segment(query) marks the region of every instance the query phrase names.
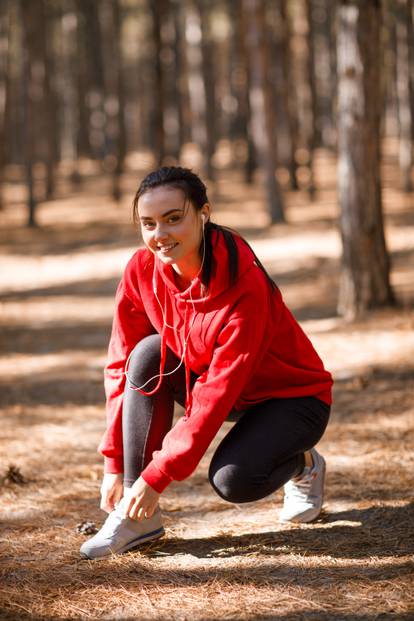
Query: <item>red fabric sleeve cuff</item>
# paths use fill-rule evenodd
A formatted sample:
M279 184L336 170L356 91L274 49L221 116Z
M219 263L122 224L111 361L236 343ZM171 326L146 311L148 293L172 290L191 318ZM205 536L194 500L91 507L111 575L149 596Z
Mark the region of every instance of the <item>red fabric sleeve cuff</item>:
M104 456L104 473L111 473L118 474L123 473L123 456L115 457L108 457Z
M160 470L158 468L152 460L143 471L141 474L141 476L146 482L149 485L158 493L162 493L165 489L173 480L167 475Z

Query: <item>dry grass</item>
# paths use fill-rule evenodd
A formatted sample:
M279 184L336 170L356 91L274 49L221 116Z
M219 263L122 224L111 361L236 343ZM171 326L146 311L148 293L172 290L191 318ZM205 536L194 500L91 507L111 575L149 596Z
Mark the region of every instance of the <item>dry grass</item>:
M335 224L334 161L324 153L319 156L319 172L323 171L323 188L314 205L308 205L305 192L289 196L289 224L262 231L265 220L258 187L245 188L234 170L224 169L212 193L218 219L243 230L280 284L285 297L337 379L332 421L320 446L328 461L326 510L319 521L307 526L279 525L277 516L281 493L248 505L230 505L216 496L206 480L209 457L228 427L226 423L195 474L182 484L173 484L162 497L167 537L136 552L94 563L78 559L78 548L86 536L76 532L76 525L85 520L100 524L103 516L97 505L102 462L94 450L104 427L102 371L111 318L114 288L123 263L137 243L129 223L129 202L137 174L125 176L126 200L118 207L109 203L102 193L102 179L92 178L84 193L43 205L40 212L43 229L29 233L20 227L22 216L18 186L7 189L12 206L1 215L4 232L2 264L7 268L1 284L1 412L0 503L2 508L0 619L172 619L176 620L249 619L372 621L414 619L413 569L414 533L413 473L414 281L414 218L406 198L395 189L396 168L391 151L385 162L388 241L393 253L393 281L401 304L398 309L379 311L356 323L348 325L335 315L340 245Z

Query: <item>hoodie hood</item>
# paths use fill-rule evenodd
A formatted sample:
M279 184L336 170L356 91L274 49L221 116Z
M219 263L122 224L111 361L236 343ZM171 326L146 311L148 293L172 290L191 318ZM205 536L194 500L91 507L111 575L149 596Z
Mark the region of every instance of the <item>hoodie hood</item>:
M218 229L213 229L211 235L212 251L212 266L211 277L208 292L204 296L202 292L202 283L199 276L194 278L188 288L182 291L177 286L174 276L173 266L165 264L156 257L154 257L155 280L160 277L173 295L182 300L194 302L195 305L202 303L212 299L229 290L230 286L229 279L229 259L228 252L223 234ZM255 264L255 257L252 251L243 239L235 233L233 233L234 239L238 252L238 267L236 281Z

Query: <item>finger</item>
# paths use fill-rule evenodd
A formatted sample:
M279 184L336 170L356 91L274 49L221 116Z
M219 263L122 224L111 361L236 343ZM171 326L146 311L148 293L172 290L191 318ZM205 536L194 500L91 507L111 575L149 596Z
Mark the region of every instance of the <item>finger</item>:
M141 506L142 507L139 507L137 514L137 518L139 521L143 521L145 518L145 512L146 514L145 508Z
M134 505L134 503L133 499L130 499L129 502L128 502L123 515L124 518L131 517L131 515L130 514Z
M131 519L136 519L137 513L139 506L138 502L135 501L131 503L128 513L128 517Z
M112 511L113 507L113 503L111 497L109 496L103 496L105 495L101 496L100 504L100 508L105 511L108 512Z
M155 506L149 506L145 512L145 517L147 518L151 518L153 515L155 510Z

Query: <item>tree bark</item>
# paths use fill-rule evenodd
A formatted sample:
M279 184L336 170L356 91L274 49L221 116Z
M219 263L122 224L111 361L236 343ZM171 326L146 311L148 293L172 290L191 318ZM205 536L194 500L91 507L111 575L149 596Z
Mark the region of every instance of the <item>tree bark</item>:
M160 59L160 68L162 79L163 99L164 152L165 164L177 164L180 159L181 148L184 141L184 127L183 114L185 117L184 105L186 77L181 44L182 40L182 24L179 1L164 0L162 11L162 24L160 35L161 54Z
M411 110L411 95L410 91L412 87L410 76L410 51L409 40L412 35L411 1L407 0L397 0L396 11L396 82L398 105L399 135L399 162L401 174L401 181L402 189L406 192L411 192L413 188L411 177L411 172L413 165L413 147L412 143L413 131L413 120Z
M408 29L409 36L408 40L409 56L409 73L410 95L410 103L412 123L412 139L414 143L414 4L412 4L411 11L409 17L409 31Z
M45 122L45 130L44 134L45 148L46 181L45 194L46 200L53 197L55 186L55 165L58 159L58 142L57 99L54 87L54 66L52 17L49 3L43 1L41 6L42 12L41 42L44 67L44 100Z
M87 100L87 94L88 90L87 86L89 74L88 70L89 66L89 62L78 63L77 69L76 90L76 94L78 121L77 124L78 131L76 139L78 156L92 157L92 151L89 132L90 124L90 118ZM77 54L79 58L88 59L88 43L85 8L84 0L76 0L77 26L77 30L76 34L77 40Z
M0 6L0 48L4 51L0 58L0 210L3 209L3 191L4 171L7 156L6 151L6 111L7 107L6 103L8 95L9 56L10 36L9 7L8 2L3 2Z
M179 147L176 152L177 159L178 158L184 143L191 139L191 107L189 90L188 67L186 52L185 29L186 25L184 11L182 10L180 0L173 0L172 6L172 10L174 25L174 48L175 74L177 78L175 82L177 91L177 98L176 102L177 108L178 132L178 141Z
M178 4L172 2L171 11L173 34L172 51L173 49L173 73L174 79L171 96L173 105L175 112L176 125L175 138L171 152L176 161L180 162L181 152L185 139L185 118L186 84L186 70L181 43L183 36L181 21L180 10Z
M165 144L164 115L165 96L164 91L164 78L161 58L163 49L161 32L162 22L162 18L165 12L165 0L150 0L150 6L153 23L153 28L152 32L154 48L154 91L152 116L153 140L154 155L158 166L161 166L166 154Z
M114 25L115 39L114 43L115 49L116 87L118 104L117 109L117 133L116 162L113 181L113 195L114 199L119 201L121 197L121 188L120 183L122 174L124 170L125 158L127 152L126 131L125 108L126 98L125 93L123 65L121 41L122 37L122 8L118 0L114 0Z
M275 112L272 106L270 89L267 79L269 67L268 50L266 44L266 29L264 3L260 0L245 0L246 15L248 22L247 42L250 53L250 60L251 84L249 96L252 116L251 120L253 137L261 168L264 174L268 208L270 217L272 223L285 221L284 215L283 196L276 177L277 152L275 124Z
M23 111L22 128L24 148L24 160L27 194L28 218L27 222L29 227L37 226L36 217L36 209L37 203L35 198L33 168L35 161L35 146L36 142L35 131L35 121L36 117L35 110L38 97L42 90L41 77L42 73L34 70L34 65L39 59L38 48L39 4L30 0L20 0L20 7L23 26L23 64L22 79Z
M249 96L250 90L250 72L248 54L246 43L247 39L247 29L246 18L243 9L243 0L229 0L230 7L230 15L232 19L234 31L232 37L232 48L234 52L234 59L235 63L234 68L233 87L238 102L237 109L238 126L246 145L246 157L244 167L244 181L248 184L252 184L254 173L257 167L257 160L252 133L251 122L251 113Z
M341 216L340 220L343 249L338 311L350 320L361 315L368 309L391 304L394 300L389 278L389 259L384 238L380 170L380 137L381 91L380 85L381 57L380 40L381 2L377 0L342 0L339 5L338 60L339 92L338 106L339 124L339 150L338 187Z
M209 180L214 180L215 176L215 170L213 164L213 158L216 147L216 123L215 119L217 114L215 96L214 61L214 49L209 21L210 17L207 0L196 0L200 23L201 41L201 67L204 86L205 98L205 104L206 148L204 156L206 173Z
M100 24L103 37L107 44L103 46L104 60L105 100L104 106L106 114L106 148L105 171L111 175L112 181L111 195L114 201L119 202L121 198L121 178L123 170L126 150L126 136L124 112L125 108L125 100L123 74L123 66L120 39L121 41L122 15L119 0L101 0Z
M82 7L85 20L85 29L89 52L88 59L88 67L89 71L88 82L88 89L86 94L89 109L90 129L89 139L91 144L93 157L101 162L104 160L106 152L106 138L105 134L106 122L106 115L104 107L105 93L103 58L102 50L103 46L100 23L99 19L100 7L100 3L93 0L82 0Z
M299 189L297 173L298 167L295 156L298 145L298 124L296 94L293 77L290 70L291 66L291 26L290 19L287 9L287 0L280 0L276 3L269 3L271 21L273 25L271 47L273 59L274 88L276 100L279 104L278 111L278 136L279 156L287 167L289 174L290 188L294 191Z
M206 83L203 70L202 31L200 13L196 4L191 0L186 7L186 27L185 25L188 77L191 113L192 140L196 143L200 151L201 167L206 176L214 175L212 167L211 158L209 155L207 117L207 104Z
M308 120L307 143L309 154L309 160L308 164L309 170L309 176L308 191L311 199L315 199L316 187L314 176L314 156L319 140L317 131L319 120L317 95L316 90L315 61L315 50L314 41L315 37L314 28L313 5L312 0L305 0L305 9L307 24L307 34L306 38L307 46L307 75L309 87L309 101Z

